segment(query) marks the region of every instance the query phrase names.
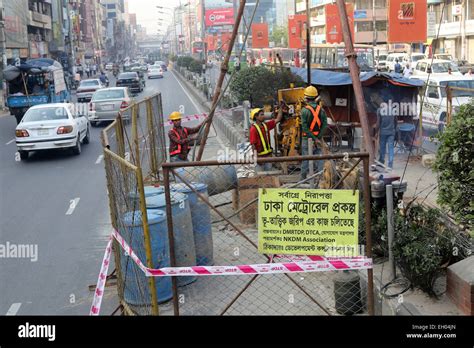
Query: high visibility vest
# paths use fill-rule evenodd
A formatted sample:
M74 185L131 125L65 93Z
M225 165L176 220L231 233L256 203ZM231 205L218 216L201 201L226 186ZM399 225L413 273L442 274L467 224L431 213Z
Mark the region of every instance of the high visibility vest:
M253 124L256 129L258 133L262 144L263 150L264 151L259 152L258 155L264 155L268 154L272 152L272 150L270 146L266 141L264 136L260 128L257 124ZM268 129L265 123L263 123L264 128L265 130L265 134L269 135L268 134Z
M181 153L182 147L182 145L180 144L176 144L178 145L177 149L171 152L170 151L170 156L176 155ZM171 130L177 135L178 140L180 140L180 136L178 132L174 129ZM186 136L188 136L188 132L186 128L183 128L184 132L185 132Z
M322 106L318 105L315 111L311 105L307 105L306 108L311 111L312 115L313 115L313 119L309 129L312 134L316 136L318 136L321 128L321 121L319 116L321 108L321 107ZM318 126L317 130L314 129L317 124ZM303 136L307 136L307 134L303 132Z

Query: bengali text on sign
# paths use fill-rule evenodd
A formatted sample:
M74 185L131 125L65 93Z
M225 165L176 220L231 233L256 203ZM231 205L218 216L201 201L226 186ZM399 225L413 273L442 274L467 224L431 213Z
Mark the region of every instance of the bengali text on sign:
M259 189L258 228L259 252L267 254L316 255L341 254L340 251L346 254L353 249L353 255L358 249L359 190L315 190L293 189Z

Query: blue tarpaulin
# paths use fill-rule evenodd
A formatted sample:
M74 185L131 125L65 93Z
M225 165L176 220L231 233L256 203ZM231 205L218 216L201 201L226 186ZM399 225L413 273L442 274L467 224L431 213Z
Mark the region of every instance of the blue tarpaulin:
M313 85L328 86L335 86L352 85L352 80L350 74L345 72L338 72L316 69L311 69L311 82ZM367 72L361 72L360 77L361 82L367 81L373 78L380 78L392 81L396 83L404 84L409 86L418 87L422 87L425 83L423 81L415 79L408 79L399 74L391 73L386 73L371 71ZM292 67L291 71L302 78L307 83L307 68L296 68Z

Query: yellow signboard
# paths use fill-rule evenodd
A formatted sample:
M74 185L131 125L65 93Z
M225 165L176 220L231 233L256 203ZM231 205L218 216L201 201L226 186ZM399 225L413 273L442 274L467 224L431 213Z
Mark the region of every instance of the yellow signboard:
M258 228L259 252L267 254L316 255L330 256L342 250L346 252L354 248L354 255L359 253L355 252L358 247L359 191L347 190L316 190L294 189L259 189Z

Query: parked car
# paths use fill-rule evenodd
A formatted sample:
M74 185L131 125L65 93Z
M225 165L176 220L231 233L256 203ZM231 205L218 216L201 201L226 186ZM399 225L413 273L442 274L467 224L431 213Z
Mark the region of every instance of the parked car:
M445 53L437 53L439 54L434 54L434 59L444 60L453 61L453 58L451 54Z
M105 65L105 69L108 71L112 71L113 69L113 63L108 63Z
M111 87L113 88L108 88L97 91L93 96L90 105L90 114L89 119L92 126L96 126L101 121L114 121L121 111L123 111L122 116L125 121L129 121L132 118L129 110L124 111L126 109L134 102L134 100L128 87Z
M423 107L423 128L438 130L440 133L444 130L447 118L447 95L446 86L454 87L465 88L474 90L474 80L467 76L445 75L431 75L428 86L423 89L419 99L418 108L421 106L421 95L425 95ZM452 90L452 97L453 113L457 112L461 105L469 103L474 96L474 92L470 91L466 91ZM429 76L417 76L416 78L420 79L426 82Z
M26 112L22 120L16 127L16 143L21 160L27 160L30 151L71 148L74 154L78 155L82 152L81 143L88 144L90 141L90 124L85 113L81 114L78 110L74 110L74 105L69 103L55 103L33 106Z
M449 75L449 69L451 69L451 74L456 75L463 76L456 65L450 61L445 60L431 59L423 59L418 61L413 73L414 76L425 76L429 74L434 75Z
M88 79L81 81L79 86L76 92L78 102L88 102L91 100L92 96L96 91L105 87L106 86L101 83L100 79Z
M421 53L413 53L409 58L411 66L411 69L415 69L416 66L418 61L425 59L427 59L426 58L425 54Z
M387 71L387 59L388 55L386 54L380 54L376 59L376 67L378 71Z
M143 91L143 86L139 76L137 72L124 72L119 75L116 82L116 87L126 87L130 88L131 92L134 93L139 93Z
M161 68L153 67L155 68L151 68L148 73L148 79L157 78L163 78L163 70Z

